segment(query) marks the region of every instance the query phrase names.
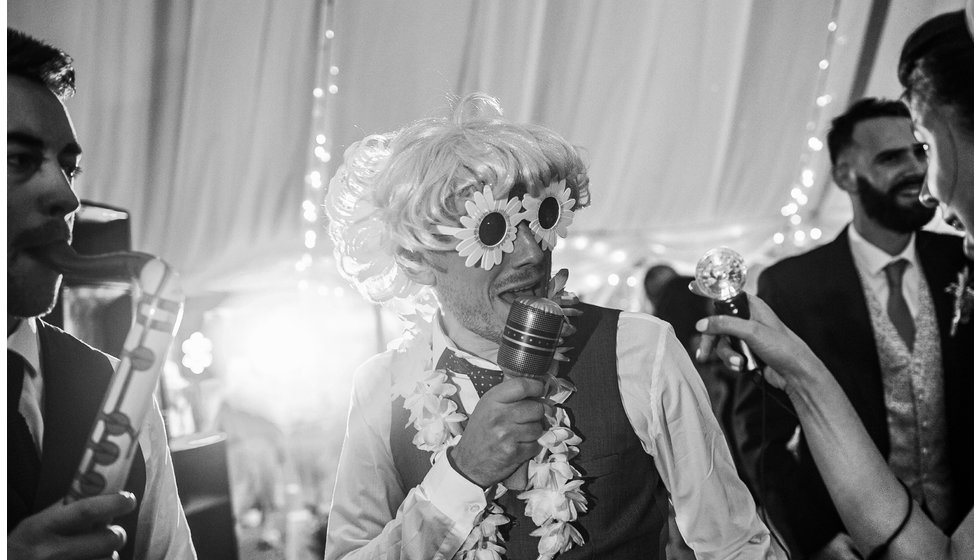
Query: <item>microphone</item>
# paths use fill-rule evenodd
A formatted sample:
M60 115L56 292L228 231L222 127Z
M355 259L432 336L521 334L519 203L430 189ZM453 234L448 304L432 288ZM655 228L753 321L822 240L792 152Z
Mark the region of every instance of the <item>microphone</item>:
M707 252L697 263L694 282L702 294L712 299L716 313L748 319L750 315L747 296L743 290L747 270L743 259L739 253L727 247L717 247ZM742 340L730 337L733 347L737 347L745 359L745 371L760 371L760 366L747 344Z
M514 301L506 321L497 356L497 363L504 372L505 377L522 377L534 379L547 383L549 372L551 368L565 318L560 305L546 298L522 297ZM510 490L522 491L526 489L528 480L527 475L528 466L524 463L502 483Z
M504 329L497 357L497 364L510 376L532 378L544 381L552 364L564 320L564 315L560 306L547 298L520 297L512 305Z

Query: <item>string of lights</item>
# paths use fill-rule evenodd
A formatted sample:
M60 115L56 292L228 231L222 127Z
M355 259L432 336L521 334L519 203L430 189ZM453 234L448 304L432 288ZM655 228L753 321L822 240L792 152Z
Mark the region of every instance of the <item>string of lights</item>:
M333 141L331 133L336 96L339 91L337 80L340 71L333 58L335 33L333 27L335 6L333 0L326 0L321 13L319 44L313 93L311 136L303 201L300 211L303 227L303 253L295 265L297 272L310 272L313 267L324 219L320 202L323 198L326 184L329 179L329 165L332 158ZM309 279L301 278L299 287L304 290L310 286Z
M339 91L337 80L340 70L333 57L335 0L326 0L321 17L317 71L313 91L311 147L305 179L305 191L300 212L303 223L303 253L294 265L299 273L311 272L321 241L323 215L321 205L329 175L333 144L331 132L336 96ZM828 80L836 45L843 42L838 34L838 19L842 1L835 0L832 7L822 55L816 64L819 74L816 83L800 157L800 170L790 187L789 200L779 210L787 220L781 229L772 235L772 246L768 253L774 256L802 250L822 237L822 229L813 223L815 208L811 201L818 198L811 195L811 190L825 172L818 165L825 147L819 133L827 121L826 109L836 97L828 88ZM634 288L638 286L642 270L624 270L628 256L624 251L609 263L619 272L587 275L579 289L589 291L620 286ZM602 242L593 245L585 236L571 239L568 247L581 252L588 246L600 255L614 256L602 250ZM307 289L315 282L305 275L299 280L301 289ZM343 288L320 288L338 297L342 297ZM566 244L561 239L557 248L560 253Z
M819 158L825 158L823 140L819 137L821 126L827 122L826 109L834 99L833 93L828 90L829 75L835 47L842 40L838 35L838 21L841 4L841 0L835 0L828 23L823 55L817 63L819 73L815 90L814 99L806 126L806 137L800 159L801 168L797 178L791 185L790 200L780 210L781 214L787 218L787 222L780 231L775 232L772 237L773 247L772 253L779 254L794 250L800 250L822 238L822 230L812 224L815 210L808 205L813 197L808 194L816 183Z

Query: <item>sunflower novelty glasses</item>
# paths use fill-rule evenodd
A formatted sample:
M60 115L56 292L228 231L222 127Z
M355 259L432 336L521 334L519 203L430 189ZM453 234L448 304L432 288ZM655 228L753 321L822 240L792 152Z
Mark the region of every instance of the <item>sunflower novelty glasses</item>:
M474 191L472 198L465 202L466 215L460 216L460 224L464 227L438 226L437 230L443 234L452 236L460 240L455 249L466 261L466 266L474 266L478 263L483 269L488 270L501 262L503 254L513 252L519 223L526 220L536 240L544 250L553 250L559 237L564 238L574 216L573 207L576 201L571 198L571 192L562 181L551 184L536 198L527 193L520 199L513 197L503 200L495 200L490 186L484 186L483 191Z

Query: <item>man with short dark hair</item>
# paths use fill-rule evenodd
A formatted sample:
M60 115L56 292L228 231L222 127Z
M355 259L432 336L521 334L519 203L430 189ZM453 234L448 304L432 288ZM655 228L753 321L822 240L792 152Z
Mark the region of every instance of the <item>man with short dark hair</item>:
M73 190L73 180L79 171L80 147L63 101L74 92L74 72L68 55L27 35L8 29L7 54L7 309L8 319L7 486L8 558L109 558L171 559L196 558L178 496L162 419L156 404L140 430L139 445L124 492L85 498L66 505L62 503L81 458L114 368L114 360L39 319L53 308L62 276L36 257L45 247L70 242L73 216L80 203Z
M913 137L908 109L900 102L869 98L860 100L832 122L827 141L835 183L850 196L854 220L834 241L801 255L778 262L760 275L759 294L791 329L805 341L836 376L891 468L940 527L954 529L972 504L972 327L951 328L954 299L946 290L966 264L961 237L922 231L936 211L918 202L927 167L925 147ZM798 421L772 399L785 395L765 394L760 386L743 375L738 381L735 415L736 443L752 482L779 530L809 558L860 558L836 513L802 436L797 444Z

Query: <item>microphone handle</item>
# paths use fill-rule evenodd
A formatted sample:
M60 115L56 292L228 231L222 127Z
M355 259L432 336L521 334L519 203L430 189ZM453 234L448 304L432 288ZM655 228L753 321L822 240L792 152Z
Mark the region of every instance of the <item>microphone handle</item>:
M739 317L745 319L750 318L748 300L745 292L740 292L735 296L728 299L718 299L713 301L716 313L726 315ZM732 337L728 337L729 341L734 349L744 356L745 360L744 367L745 371L761 373L761 368L758 361L747 344L743 340Z

